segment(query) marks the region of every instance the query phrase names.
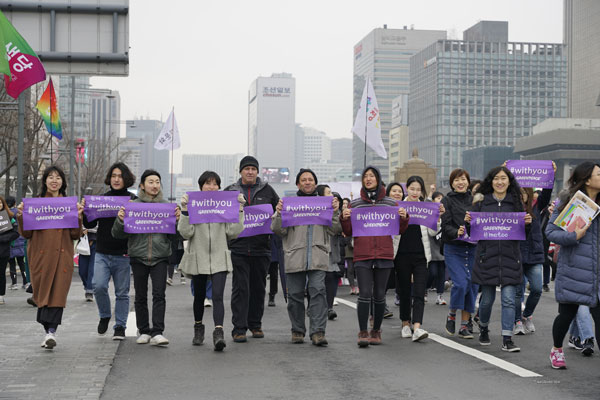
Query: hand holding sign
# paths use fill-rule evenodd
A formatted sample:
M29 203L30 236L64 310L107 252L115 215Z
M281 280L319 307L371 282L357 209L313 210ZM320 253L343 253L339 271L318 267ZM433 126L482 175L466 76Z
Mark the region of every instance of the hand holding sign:
M401 207L398 209L398 213L401 218L405 219L407 217L407 213L405 208Z
M118 213L118 215L117 215L120 221L123 222L124 220L125 212L125 208L123 207L122 206Z
M23 213L24 203L22 202L18 205L17 210L17 217L21 217Z
M188 200L189 202L189 197L186 192L186 194L183 195L181 199L181 210L185 212L185 211L189 210L187 208Z
M529 224L531 224L532 220L532 217L528 212L525 216L524 220L526 225Z

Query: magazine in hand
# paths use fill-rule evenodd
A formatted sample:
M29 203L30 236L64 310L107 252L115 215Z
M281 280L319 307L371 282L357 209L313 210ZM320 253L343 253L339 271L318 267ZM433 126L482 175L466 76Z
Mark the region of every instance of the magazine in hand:
M578 190L558 216L554 222L554 224L567 231L572 232L577 228L582 228L590 224L593 219L600 213L600 206L582 192Z

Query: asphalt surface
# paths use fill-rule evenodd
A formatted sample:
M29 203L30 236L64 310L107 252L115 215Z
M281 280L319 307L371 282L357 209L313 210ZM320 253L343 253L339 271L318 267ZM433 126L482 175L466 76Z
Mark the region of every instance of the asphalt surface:
M317 348L308 342L293 345L290 341L290 325L282 295L278 294L276 307L266 307L263 321L264 339L248 339L248 343L234 343L230 336L229 282L226 291L225 327L227 346L222 353L213 351L211 333L213 328L211 308L205 309L206 339L204 346L192 346L193 326L192 299L188 285L175 285L167 288L167 310L165 335L172 343L164 348L135 344L135 336L118 343L108 336L100 337L95 332L98 319L96 305L83 301L83 288L75 275L62 325L58 331L58 346L52 351L41 350L42 329L35 321L35 309L24 302L28 296L23 290L7 291L6 304L0 307L0 399L234 399L343 399L511 399L600 399L600 350L591 357L584 357L577 351L565 347L567 370L552 370L548 357L552 345L551 325L558 309L552 292L544 293L534 316L536 333L513 338L522 350L518 353L501 352L499 295L495 304L491 325L491 346L481 347L476 340L467 340L447 336L443 330L447 307L433 304L435 293L430 292L430 302L426 304L424 326L433 336L420 343L401 338L397 308L392 306L395 316L383 323L383 345L360 349L356 345L357 323L355 309L343 303L335 307L339 319L327 323L328 348ZM340 287L339 299L356 303L356 296L350 296L348 287ZM467 347L467 353L448 346L444 339ZM531 375L524 377L509 371L515 367ZM497 366L503 361L508 362L508 370ZM388 300L392 304L393 298L390 290ZM488 361L479 359L494 356Z

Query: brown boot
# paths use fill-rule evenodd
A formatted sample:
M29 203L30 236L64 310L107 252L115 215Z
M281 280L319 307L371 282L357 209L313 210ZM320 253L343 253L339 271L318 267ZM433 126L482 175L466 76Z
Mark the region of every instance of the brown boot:
M369 344L369 332L366 330L361 330L358 335L358 341L357 343L359 347L364 348L362 347L367 347Z
M372 330L370 331L369 344L372 345L380 345L381 343L381 330Z

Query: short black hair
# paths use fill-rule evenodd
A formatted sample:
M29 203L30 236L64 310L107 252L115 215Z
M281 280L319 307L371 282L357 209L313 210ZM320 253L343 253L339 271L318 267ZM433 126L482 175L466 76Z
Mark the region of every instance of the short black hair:
M121 172L125 188L128 188L134 185L136 177L131 171L125 163L121 162L116 162L109 168L104 182L106 186L111 186L111 177L114 169L119 169Z
M140 181L140 185L144 184L145 183L145 179L150 176L157 176L162 182L162 179L160 173L155 170L151 169L146 169L142 174Z
M5 200L9 208L13 208L14 207L16 203L16 198L10 195L8 196L7 196Z
M220 190L221 186L221 180L219 176L216 172L212 171L204 171L198 179L198 181L199 189L202 190L203 185L208 181L213 180L215 181L219 188Z
M331 188L327 185L325 184L321 184L316 186L316 191L318 196L324 196L325 188Z

